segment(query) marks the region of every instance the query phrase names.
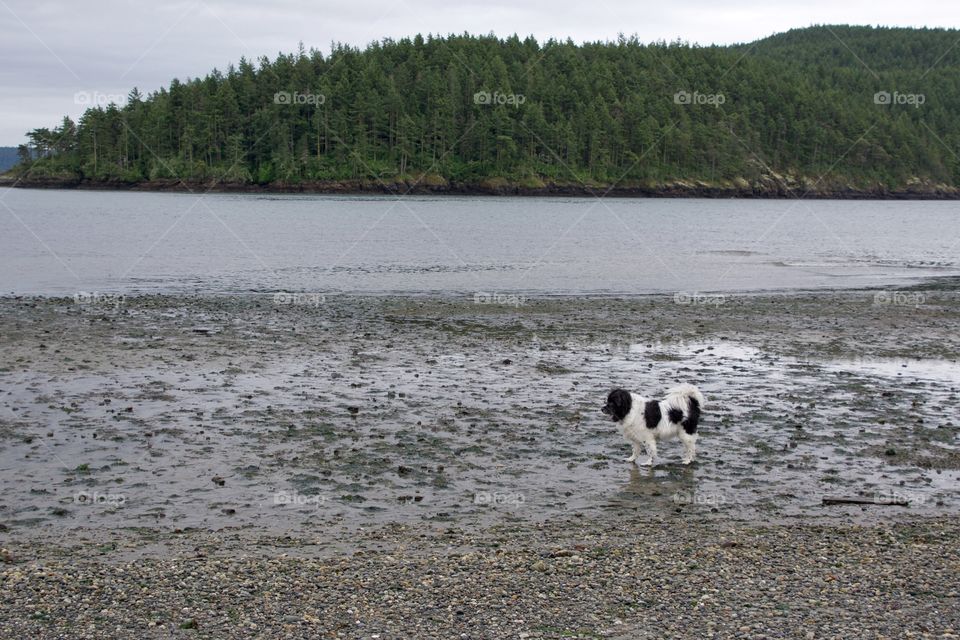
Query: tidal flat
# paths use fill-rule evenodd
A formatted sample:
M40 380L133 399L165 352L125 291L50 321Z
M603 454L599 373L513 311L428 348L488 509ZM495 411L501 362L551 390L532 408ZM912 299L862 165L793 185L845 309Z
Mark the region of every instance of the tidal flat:
M0 299L0 580L9 594L0 631L42 637L84 637L106 628L116 637L321 637L452 637L673 636L700 629L704 634L783 637L849 635L858 616L875 610L875 635L956 631L960 452L960 297L954 280L933 280L909 289L736 294L685 299L665 296L485 298L448 296L232 295ZM679 443L663 443L659 466L645 470L624 462L628 447L598 409L615 385L656 397L678 382L696 383L707 397L697 463L681 466ZM290 598L290 604L247 611L237 588L261 598ZM859 499L870 504L824 505L823 498ZM126 580L146 586L156 597L132 594ZM64 596L76 603L71 617L62 616ZM749 581L731 588L731 570ZM900 575L914 572L924 588Z

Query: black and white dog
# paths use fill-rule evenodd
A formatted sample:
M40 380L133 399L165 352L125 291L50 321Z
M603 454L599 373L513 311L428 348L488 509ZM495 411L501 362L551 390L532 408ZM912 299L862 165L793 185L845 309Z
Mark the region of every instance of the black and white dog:
M663 400L650 400L623 389L616 389L609 393L606 404L601 411L617 423L622 435L632 446L632 455L625 460L634 463L640 454L642 444L650 458L641 465L654 465L657 454L656 441L679 437L684 447L683 464L689 464L694 460L696 453L697 426L705 401L699 390L691 384L682 384L670 390Z

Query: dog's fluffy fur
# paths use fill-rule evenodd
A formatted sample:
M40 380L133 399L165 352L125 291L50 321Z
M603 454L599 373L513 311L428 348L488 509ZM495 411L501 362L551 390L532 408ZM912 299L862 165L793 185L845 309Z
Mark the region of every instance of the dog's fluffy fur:
M684 446L683 464L689 464L695 459L698 421L705 402L699 390L691 384L682 384L670 390L662 400L651 400L623 389L616 389L609 393L606 404L601 410L616 423L625 439L632 445L632 454L625 461L636 462L641 452L641 444L650 458L639 465L654 465L657 454L657 441L678 437Z

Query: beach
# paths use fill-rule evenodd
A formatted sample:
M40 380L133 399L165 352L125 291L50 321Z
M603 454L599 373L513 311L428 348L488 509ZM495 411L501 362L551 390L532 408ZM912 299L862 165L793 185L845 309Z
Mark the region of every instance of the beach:
M354 296L315 292L193 296L100 294L0 298L0 576L3 592L0 634L5 637L438 637L951 637L958 628L958 405L960 401L960 296L954 279L930 279L919 285L895 289L630 296L538 296L534 295ZM698 384L707 399L697 463L681 465L679 443L663 443L660 464L650 471L623 462L630 449L599 410L608 391L618 385L655 398L680 381ZM824 498L856 499L869 504L825 505Z

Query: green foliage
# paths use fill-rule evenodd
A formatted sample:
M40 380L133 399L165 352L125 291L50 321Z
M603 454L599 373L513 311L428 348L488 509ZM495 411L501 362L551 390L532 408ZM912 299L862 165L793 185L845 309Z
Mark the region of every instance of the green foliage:
M33 130L18 171L38 176L69 175L88 179L133 182L146 179L265 184L344 179L393 181L428 174L437 185L446 181L537 186L545 183L651 185L681 180L745 185L776 173L802 180L896 188L917 180L957 185L960 142L960 51L958 30L821 26L787 32L746 45L707 47L662 42L644 45L633 39L575 45L571 42L464 35L385 40L361 50L338 44L328 57L314 50L230 66L200 79L178 81L145 97L134 88L125 105L90 108L76 124L66 118L58 128ZM876 104L876 92L889 92L894 104Z

